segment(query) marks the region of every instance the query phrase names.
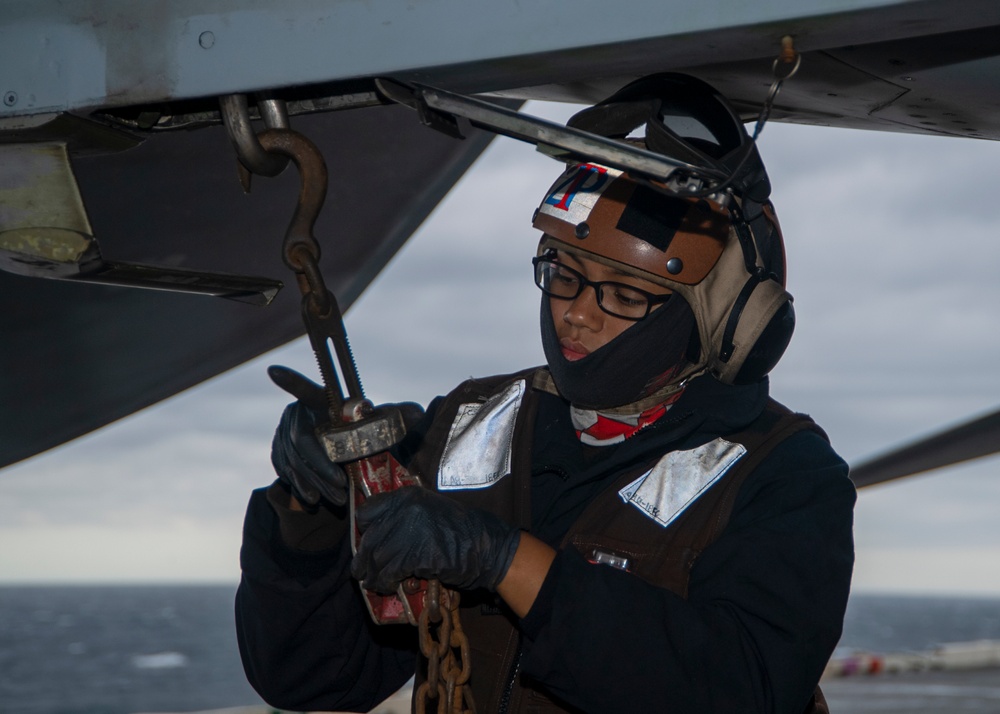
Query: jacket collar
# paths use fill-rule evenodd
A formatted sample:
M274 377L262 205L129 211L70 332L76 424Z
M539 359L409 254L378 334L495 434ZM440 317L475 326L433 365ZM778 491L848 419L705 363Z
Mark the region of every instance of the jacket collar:
M663 417L620 444L588 447L581 444L576 437L570 418L568 402L541 389L539 408L534 437L533 471L556 470L584 480L632 465L672 450L683 450L695 448L717 437L739 431L764 412L770 387L767 378L749 385L725 385L707 374L690 381L679 399Z

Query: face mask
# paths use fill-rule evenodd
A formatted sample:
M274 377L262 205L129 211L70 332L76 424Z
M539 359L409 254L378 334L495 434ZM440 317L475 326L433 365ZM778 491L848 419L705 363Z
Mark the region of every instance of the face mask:
M540 320L543 349L553 380L561 395L575 406L594 410L609 409L629 405L649 395L668 384L670 376L678 371L684 359L694 326L694 316L688 304L676 295L644 319L631 326L607 344L577 361L569 361L562 355L548 298L542 295Z

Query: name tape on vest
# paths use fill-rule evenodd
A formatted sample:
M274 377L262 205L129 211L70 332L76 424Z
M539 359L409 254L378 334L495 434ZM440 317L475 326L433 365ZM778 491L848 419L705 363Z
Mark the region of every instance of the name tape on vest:
M652 469L619 491L619 495L625 503L630 503L665 528L703 493L720 479L748 450L742 445L718 438L692 450L671 452L660 459Z
M441 460L437 476L437 488L442 491L487 488L511 473L512 446L515 423L526 386L525 380L519 380L484 403L461 404L451 427Z

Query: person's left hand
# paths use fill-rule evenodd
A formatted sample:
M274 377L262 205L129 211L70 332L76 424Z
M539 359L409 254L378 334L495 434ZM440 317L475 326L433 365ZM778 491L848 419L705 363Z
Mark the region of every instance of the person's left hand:
M404 579L413 576L426 579L437 578L445 585L464 590L483 588L494 590L508 572L520 539L520 530L489 512L470 508L436 492L417 486L409 486L387 493L377 494L367 499L357 510L356 522L362 535L352 566L352 574L367 589L385 593L393 592Z

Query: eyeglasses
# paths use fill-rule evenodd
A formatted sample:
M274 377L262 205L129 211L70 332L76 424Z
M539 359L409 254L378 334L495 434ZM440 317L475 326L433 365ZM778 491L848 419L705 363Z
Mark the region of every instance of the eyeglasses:
M613 316L637 322L647 317L653 306L670 300L671 294L655 295L626 284L612 281L591 281L579 272L558 262L549 256L540 256L532 259L535 270L535 283L545 294L559 299L572 300L579 296L586 286L594 287L598 305L604 312Z

